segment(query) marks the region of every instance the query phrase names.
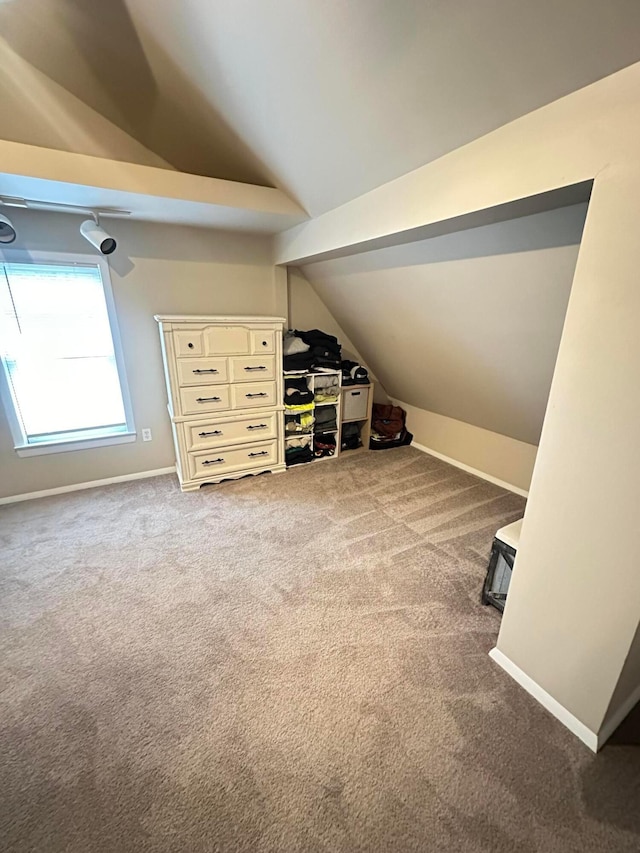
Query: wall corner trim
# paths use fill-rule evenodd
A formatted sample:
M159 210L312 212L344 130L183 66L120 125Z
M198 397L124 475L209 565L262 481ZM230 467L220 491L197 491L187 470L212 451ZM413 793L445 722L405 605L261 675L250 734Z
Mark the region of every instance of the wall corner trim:
M584 743L592 752L597 752L604 742L600 736L591 730L534 681L498 649L494 648L489 653L489 657L496 663L549 712Z
M423 452L433 456L473 475L485 480L514 493L526 498L528 497L528 491L493 476L489 474L443 454L414 441L410 445Z
M8 504L46 497L70 492L94 488L102 486L168 474L175 473L176 469L174 466L164 468L132 473L99 480L85 482L39 491L4 497L0 498L0 505Z

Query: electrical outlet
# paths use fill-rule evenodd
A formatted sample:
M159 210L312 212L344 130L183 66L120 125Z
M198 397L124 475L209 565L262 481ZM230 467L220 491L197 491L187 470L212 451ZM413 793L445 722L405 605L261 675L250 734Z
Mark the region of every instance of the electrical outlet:
M150 428L144 428L146 429L142 429L142 437L143 441L151 441L152 439L152 433Z

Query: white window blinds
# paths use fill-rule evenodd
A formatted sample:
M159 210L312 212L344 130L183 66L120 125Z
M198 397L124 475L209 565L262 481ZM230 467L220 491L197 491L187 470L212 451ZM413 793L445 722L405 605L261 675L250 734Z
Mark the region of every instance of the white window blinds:
M22 429L25 444L73 440L119 434L127 431L122 389L116 361L100 266L96 264L18 263L0 263L0 351L17 419Z

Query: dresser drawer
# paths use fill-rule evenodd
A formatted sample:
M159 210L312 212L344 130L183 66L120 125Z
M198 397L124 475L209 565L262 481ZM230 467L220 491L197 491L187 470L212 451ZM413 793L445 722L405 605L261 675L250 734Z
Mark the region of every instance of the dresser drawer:
M278 442L274 440L267 442L239 448L230 448L216 449L202 452L188 453L188 463L190 479L218 478L227 473L278 464Z
M251 352L255 354L264 353L271 354L275 353L275 332L272 330L259 331L261 330L253 330L250 332Z
M196 387L179 389L179 394L181 405L182 415L198 414L226 410L230 408L230 397L229 386L201 386Z
M250 350L250 343L249 328L239 325L232 326L206 326L202 332L205 354L209 355L248 354Z
M208 384L225 383L229 381L227 359L221 358L197 358L192 359L177 359L176 364L179 386L200 385L205 382Z
M270 408L276 405L276 382L257 382L255 383L246 383L230 386L231 390L231 404L233 409L240 409L256 407Z
M275 379L275 360L273 356L259 357L261 356L248 356L244 357L230 357L229 362L230 382L252 382Z
M195 451L232 444L247 443L276 438L278 434L278 413L272 412L255 416L243 416L234 420L224 419L213 419L209 421L201 421L197 423L185 423L181 425L184 432L185 444L188 451Z
M202 356L204 352L202 335L200 331L178 330L173 330L173 339L176 356Z

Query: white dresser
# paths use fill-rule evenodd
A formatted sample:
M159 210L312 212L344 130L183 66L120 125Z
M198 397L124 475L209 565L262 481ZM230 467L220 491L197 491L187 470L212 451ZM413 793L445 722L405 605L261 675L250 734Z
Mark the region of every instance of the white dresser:
M183 316L155 316L159 324L178 474L183 492L198 489L201 485L263 472L285 470L284 451L282 367L282 339L284 319L271 317L239 317Z

